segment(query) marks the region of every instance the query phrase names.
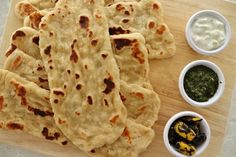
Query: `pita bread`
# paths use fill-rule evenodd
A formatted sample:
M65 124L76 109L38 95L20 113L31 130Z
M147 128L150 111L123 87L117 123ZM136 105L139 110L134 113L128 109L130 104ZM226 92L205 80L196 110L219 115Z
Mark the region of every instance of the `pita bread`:
M150 59L158 59L170 57L174 55L176 50L174 38L170 31L168 27L163 20L163 13L161 4L156 0L144 0L139 2L119 2L106 7L106 15L108 19L109 25L109 29L110 35L120 34L135 33L141 33L144 37L146 41L146 46L148 50Z
M119 71L113 56L108 31L107 20L104 13L102 1L60 0L52 11L43 18L40 24L40 41L39 43L40 51L48 76L50 91L50 99L54 113L55 122L65 135L79 148L86 151L112 143L120 137L124 129L126 121L126 110L119 96L120 87L119 76Z
M53 117L54 113L52 111L49 101L49 91L42 89L35 84L30 82L11 72L4 70L0 70L0 118L1 116L0 123L0 129L5 130L19 132L26 132L30 134L56 143L62 145L67 145L68 141L59 129L55 125Z

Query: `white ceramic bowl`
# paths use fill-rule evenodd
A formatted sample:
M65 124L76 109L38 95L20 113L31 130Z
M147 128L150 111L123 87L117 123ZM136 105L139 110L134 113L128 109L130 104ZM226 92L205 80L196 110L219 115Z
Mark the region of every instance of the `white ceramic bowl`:
M225 81L224 76L222 72L218 66L212 62L205 60L196 60L186 65L181 72L179 78L179 89L181 94L185 101L192 105L196 107L207 107L213 104L218 101L221 96L222 96L224 89L225 85ZM185 91L184 86L184 78L187 71L191 68L198 65L203 65L213 70L217 74L219 81L219 85L217 90L214 96L209 99L208 101L204 102L198 102L193 100L189 97Z
M180 112L171 117L166 124L164 129L163 136L164 143L168 151L173 155L177 157L187 157L186 155L182 154L175 150L175 149L169 142L168 135L170 128L174 121L180 118L185 116L189 116L198 117L202 119L201 123L200 121L201 132L205 133L207 138L206 137L206 141L203 144L198 147L197 147L195 155L191 156L194 157L199 156L207 147L210 141L211 133L210 128L206 120L202 116L197 113L189 111L182 111L184 112Z
M191 16L189 20L186 25L185 33L187 41L191 48L195 51L201 54L206 55L212 55L217 53L221 51L226 47L230 40L231 36L231 30L230 25L228 21L223 15L218 12L211 10L203 10L201 11L200 11ZM226 37L224 43L219 47L213 50L210 50L210 51L199 48L194 42L191 36L191 29L192 25L199 17L203 17L204 16L211 16L221 21L225 25L225 29Z

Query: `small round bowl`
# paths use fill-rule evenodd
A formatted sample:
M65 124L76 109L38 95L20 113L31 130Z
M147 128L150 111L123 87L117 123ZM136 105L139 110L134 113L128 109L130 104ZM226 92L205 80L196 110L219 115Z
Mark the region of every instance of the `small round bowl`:
M218 12L211 10L203 10L201 11L200 11L191 16L189 20L186 25L185 33L186 37L188 43L192 49L200 54L207 55L212 55L217 53L221 51L226 47L230 40L231 36L231 30L230 25L228 21L223 15ZM205 16L211 16L221 21L225 25L225 29L226 37L224 43L219 47L213 50L207 51L209 50L205 50L197 46L194 42L191 36L191 28L193 23L200 17L204 17Z
M197 113L189 111L182 111L184 112L180 112L171 117L166 124L164 129L163 136L164 143L168 151L173 155L177 157L187 157L186 155L182 154L175 150L175 149L169 142L168 135L170 128L174 121L180 118L185 116L189 116L198 117L202 119L202 121L200 123L201 131L206 134L206 140L203 144L198 147L197 146L196 153L191 157L195 157L198 156L202 153L204 152L204 151L207 147L210 141L211 133L210 128L206 120L202 116Z
M196 60L198 61L194 61L186 65L181 72L179 78L179 87L180 93L186 102L187 102L192 105L196 107L207 107L213 104L219 100L219 99L222 95L224 91L225 83L225 81L224 76L222 72L218 66L212 62L205 60ZM211 69L217 74L219 81L219 85L217 90L214 96L209 99L208 101L204 102L198 102L194 100L193 100L189 97L185 91L184 86L184 78L187 71L193 67L197 66L198 65L203 65Z

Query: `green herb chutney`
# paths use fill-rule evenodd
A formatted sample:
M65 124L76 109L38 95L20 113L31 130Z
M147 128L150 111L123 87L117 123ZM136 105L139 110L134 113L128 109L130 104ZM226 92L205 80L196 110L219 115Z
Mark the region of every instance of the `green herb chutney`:
M211 69L203 65L199 65L193 67L188 70L184 78L184 87L185 91L190 98L198 102L204 102L208 101L211 97L213 97L217 90L218 89L219 81L217 74Z

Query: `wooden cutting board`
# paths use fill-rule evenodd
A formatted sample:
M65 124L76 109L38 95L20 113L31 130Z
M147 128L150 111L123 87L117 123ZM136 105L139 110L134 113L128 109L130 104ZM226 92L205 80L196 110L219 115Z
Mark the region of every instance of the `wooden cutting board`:
M201 155L204 157L214 157L219 156L222 146L226 128L231 101L232 92L235 85L236 77L236 5L224 2L223 0L159 0L163 4L165 20L176 39L177 51L176 55L172 58L163 60L156 60L150 61L150 74L151 82L155 90L160 96L162 104L159 114L159 118L154 127L156 134L156 136L152 144L148 147L147 151L142 154L141 157L167 157L171 156L165 148L162 135L165 124L171 116L178 112L188 110L197 112L204 116L209 123L212 133L211 140L208 149ZM178 88L178 77L183 67L190 62L199 59L204 59L212 61L218 65L222 70L225 76L226 86L224 94L220 100L213 106L208 108L198 108L192 107L185 102L180 95ZM187 45L184 32L186 23L189 17L196 12L204 9L210 9L218 11L224 15L229 21L231 25L232 33L231 41L225 50L219 54L209 57L200 55L195 52ZM59 157L86 157L85 154L71 146L64 148L26 134L18 134L6 132L0 132L0 142L23 147L32 150ZM3 64L4 58L3 54L9 45L9 39L12 33L16 28L20 27L22 22L15 17L14 12L14 5L18 0L12 0L12 3L7 22L0 51L0 63Z

